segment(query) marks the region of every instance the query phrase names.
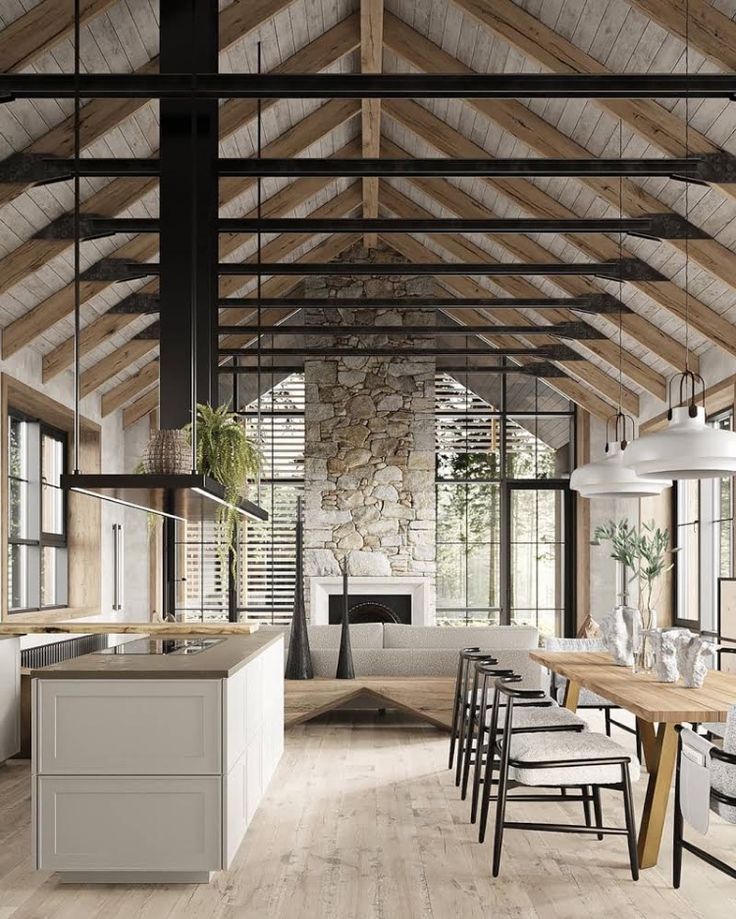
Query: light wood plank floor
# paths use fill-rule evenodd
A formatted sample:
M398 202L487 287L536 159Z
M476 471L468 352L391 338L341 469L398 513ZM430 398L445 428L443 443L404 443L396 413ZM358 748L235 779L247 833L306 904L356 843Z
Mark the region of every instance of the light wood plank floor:
M381 718L373 713L334 713L288 732L285 757L230 872L217 874L210 886L63 886L48 874L32 872L30 857L30 804L28 763L13 763L0 770L0 919L351 919L466 919L608 917L708 917L730 919L736 914L736 883L686 855L684 888L673 892L669 879L671 847L665 844L661 867L644 872L638 885L630 880L622 838L608 837L602 842L578 836L508 832L500 880L490 879L489 846L479 846L446 766L447 737L428 725L413 724L397 713ZM736 858L735 828L718 825L711 837L720 854ZM580 819L575 805L549 804L544 809L551 819ZM604 807L610 819L620 824L620 796L604 792ZM538 805L518 805L512 813L538 815ZM639 807L644 794L644 779L636 790ZM616 735L624 744L630 742L623 733Z

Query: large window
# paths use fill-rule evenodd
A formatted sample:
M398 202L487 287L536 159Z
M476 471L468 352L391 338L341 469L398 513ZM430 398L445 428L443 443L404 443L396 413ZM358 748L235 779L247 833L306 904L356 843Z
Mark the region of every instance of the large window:
M20 413L11 411L8 420L8 606L9 613L66 606L68 599L68 576L66 520L66 504L60 481L65 468L66 454L66 435Z
M677 579L676 608L676 620L684 625L710 631L716 630L717 582L718 577L732 577L734 572L733 503L733 478L724 478L678 481L675 487L675 544L679 551L675 555ZM734 415L729 409L708 419L709 424L731 431Z
M449 625L524 623L536 625L546 634L563 634L571 608L571 496L566 482L571 467L574 420L572 405L543 384L529 377L484 378L490 391L482 395L446 374L436 375L437 622ZM473 386L480 390L484 379L476 376Z

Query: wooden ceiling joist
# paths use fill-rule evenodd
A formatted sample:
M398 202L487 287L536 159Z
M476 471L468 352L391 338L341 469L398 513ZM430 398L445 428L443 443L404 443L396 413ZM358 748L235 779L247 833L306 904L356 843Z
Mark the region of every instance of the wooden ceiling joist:
M264 148L265 155L275 155L266 151L289 150L285 155L294 156L358 114L359 110L358 104L352 100L333 100L310 114L292 128ZM57 322L71 314L74 308L74 286L70 283L7 326L3 333L3 358L9 357ZM111 254L111 257L146 261L154 258L158 251L158 237L149 235L136 238ZM255 179L230 179L225 189L221 188L221 193L236 197L254 185ZM82 301L84 302L110 285L110 281L82 281Z
M477 145L426 109L414 102L393 100L384 103L383 111L445 155L475 157L487 154ZM569 218L578 216L533 183L523 180L478 179L534 216ZM691 325L707 338L729 353L736 354L736 340L732 325L719 314L691 295L689 315ZM632 284L682 320L685 316L684 291L673 281L642 282L634 280ZM618 259L618 245L606 236L559 234L592 258ZM733 260L735 254L716 243ZM633 257L632 253L623 247L623 257Z
M301 49L276 68L273 72L286 73L319 71L332 64L356 48L358 43L358 21L355 15L344 20ZM0 293L4 292L69 248L72 242L68 239L47 239L34 236L24 242L0 261ZM125 210L157 187L157 179L119 178L110 182L83 202L80 208L83 214L113 217ZM235 99L224 102L219 111L219 137L223 141L250 124L257 117L257 105L253 100ZM221 180L220 192L226 199L230 188L242 188L242 179ZM276 102L270 100L263 105L264 111ZM293 130L306 123L305 117ZM357 104L347 100L350 106L357 108ZM328 111L339 111L332 105ZM0 185L0 204L3 189ZM310 133L305 125L305 134Z
M362 73L380 73L382 69L383 47L383 28L384 0L360 0L360 25L361 47L360 60ZM375 158L379 156L381 131L381 99L365 99L361 101L362 143L362 154L364 158ZM362 179L363 195L363 216L369 218L378 216L379 182L378 177L366 177ZM368 248L375 247L377 240L376 234L365 234L364 245Z
M468 104L543 156L553 158L589 158L592 153L516 100L493 100L467 99ZM386 44L397 54L420 70L437 73L447 72L472 73L473 71L397 18L387 14L384 31ZM731 286L736 286L736 254L715 240L690 239L687 244L690 257L705 269ZM624 179L621 188L624 215L636 217L654 213L673 212L670 207L629 179ZM619 183L614 179L580 177L577 181L584 184L617 210L619 205ZM670 240L667 244L683 253L686 247L685 240ZM586 251L585 238L569 236L571 242Z

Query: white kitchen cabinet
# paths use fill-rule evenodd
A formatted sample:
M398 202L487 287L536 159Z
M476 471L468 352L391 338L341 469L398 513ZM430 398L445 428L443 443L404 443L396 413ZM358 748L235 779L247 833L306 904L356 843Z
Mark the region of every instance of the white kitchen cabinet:
M20 735L20 639L13 637L0 637L0 764L18 752L21 746Z
M203 652L195 678L134 678L101 672L99 662L84 676L84 660L76 663L68 678L59 678L59 667L40 672L33 680L34 731L33 756L34 846L37 869L58 871L63 879L78 882L206 882L210 872L230 866L276 768L283 748L283 651L280 637L223 679L201 679Z

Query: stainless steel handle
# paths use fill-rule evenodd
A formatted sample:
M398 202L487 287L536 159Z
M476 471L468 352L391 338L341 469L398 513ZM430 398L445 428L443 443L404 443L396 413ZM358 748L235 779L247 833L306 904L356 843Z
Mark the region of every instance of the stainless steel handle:
M124 601L123 596L123 554L122 525L117 523L112 524L113 536L113 596L112 609L116 611L122 610Z

